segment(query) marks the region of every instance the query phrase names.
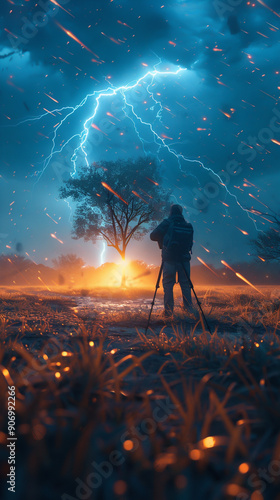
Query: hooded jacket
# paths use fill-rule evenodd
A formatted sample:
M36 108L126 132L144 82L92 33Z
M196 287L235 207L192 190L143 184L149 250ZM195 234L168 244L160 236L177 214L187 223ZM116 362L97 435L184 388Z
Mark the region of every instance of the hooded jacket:
M183 224L188 227L193 236L193 226L184 219L183 215L175 214L177 215L172 215L165 219L151 232L150 237L151 241L157 241L160 249L162 249L162 261L176 262L178 260L172 251L165 246L169 243L165 240L165 236L168 230L171 223L174 222ZM185 251L182 256L182 261L190 261L191 256L189 251Z

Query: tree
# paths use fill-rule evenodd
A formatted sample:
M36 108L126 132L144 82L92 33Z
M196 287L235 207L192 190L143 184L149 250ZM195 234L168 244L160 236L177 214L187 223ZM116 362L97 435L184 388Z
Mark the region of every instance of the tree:
M160 186L161 176L159 167L154 159L141 157L136 159L100 162L87 168L82 168L77 177L68 179L60 191L60 198L70 198L77 202L73 222L73 239L83 238L87 241L96 242L97 239L104 239L108 246L116 249L116 250L124 261L127 248L132 239L139 240L149 231L154 223L162 218L170 202L170 194ZM122 285L125 279L123 274Z
M57 269L60 273L58 277L59 282L60 286L64 284L66 279L69 283L73 283L81 279L82 273L82 268L85 264L83 259L74 254L64 254L66 255L61 254L57 259L52 260L55 269Z
M252 210L250 211L275 225L266 231L260 232L255 240L251 240L251 246L253 247L255 255L267 261L280 260L280 217L271 210L269 208L269 213Z
M55 268L59 270L67 270L71 269L80 270L85 264L85 263L82 258L81 258L74 254L67 254L65 255L61 254L57 259L53 259L53 263Z

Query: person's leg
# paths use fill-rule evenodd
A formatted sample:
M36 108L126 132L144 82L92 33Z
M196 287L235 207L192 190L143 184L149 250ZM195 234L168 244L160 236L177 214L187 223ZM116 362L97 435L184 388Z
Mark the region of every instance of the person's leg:
M173 288L176 281L176 268L175 263L168 262L164 262L163 267L163 277L164 299L164 303L165 313L171 315L173 312L174 305Z
M183 298L183 302L184 308L189 309L193 308L192 307L191 289L187 278L185 272L181 263L180 262L177 266L178 274L178 279L181 289ZM189 260L184 262L184 267L190 278L190 264Z

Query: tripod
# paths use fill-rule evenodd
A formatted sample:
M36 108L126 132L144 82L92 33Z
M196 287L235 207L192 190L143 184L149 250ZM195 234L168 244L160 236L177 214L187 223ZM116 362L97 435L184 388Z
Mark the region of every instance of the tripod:
M182 266L190 286L191 290L192 290L198 305L199 309L200 309L203 320L207 328L210 334L212 334L210 327L204 314L203 310L201 306L201 302L200 302L194 289L194 287L189 275L190 274L188 274L183 261L181 263Z
M210 327L207 321L202 308L201 303L198 298L196 292L195 292L193 284L186 269L183 260L181 263L182 266L187 279L190 287L193 292L202 316L204 322L210 334L212 334ZM156 297L157 291L160 286L160 281L163 270L163 263L162 261L157 280L154 294L148 319L147 325L145 331L145 336L149 327L150 321L150 320Z
M148 319L147 325L145 331L145 336L147 332L149 327L150 321L151 316L155 301L157 291L160 286L160 281L163 270L163 261L162 261L159 272L156 284L153 300L151 304L151 307Z

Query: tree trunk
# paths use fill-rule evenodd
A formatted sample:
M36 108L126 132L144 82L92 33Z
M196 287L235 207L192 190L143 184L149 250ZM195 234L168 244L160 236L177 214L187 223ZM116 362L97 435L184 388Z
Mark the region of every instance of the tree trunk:
M122 265L121 263L122 269L121 284L121 288L126 288L126 270L125 257L125 253L126 249L124 249L121 253L122 261Z

